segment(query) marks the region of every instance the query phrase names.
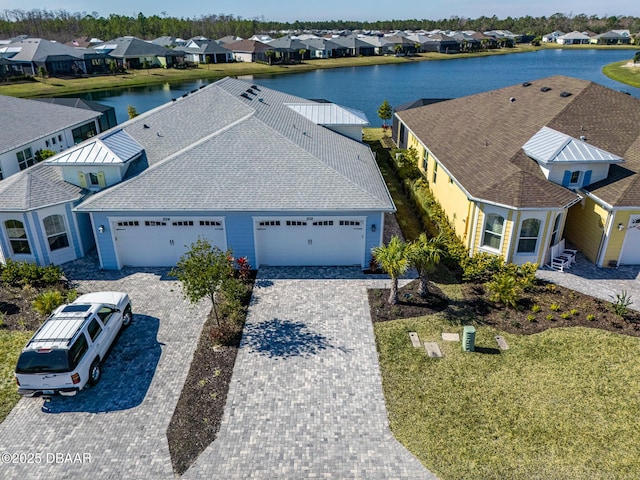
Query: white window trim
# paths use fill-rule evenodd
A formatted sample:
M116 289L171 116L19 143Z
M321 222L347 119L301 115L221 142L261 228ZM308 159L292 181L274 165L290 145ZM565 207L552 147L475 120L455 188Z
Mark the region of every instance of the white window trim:
M484 212L482 220L482 227L480 237L480 241L479 250L499 255L502 254L502 250L504 245L506 224L508 220L508 213L499 211L491 209ZM486 222L489 215L500 215L503 219L503 227L502 232L500 236L500 244L497 249L493 247L483 244L486 231Z

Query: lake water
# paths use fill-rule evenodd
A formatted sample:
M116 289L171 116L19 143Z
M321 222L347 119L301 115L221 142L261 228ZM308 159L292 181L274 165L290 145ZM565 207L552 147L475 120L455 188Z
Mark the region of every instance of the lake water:
M402 64L317 70L299 74L242 77L267 87L309 99L324 99L365 112L372 126L378 126L381 122L377 115L378 106L386 99L392 105L399 105L421 98L455 98L555 75L564 75L593 81L640 98L640 89L628 86L612 80L602 74L602 69L606 64L633 58L634 50L579 49L574 50L546 49L534 52L473 58L455 58L438 61L426 61ZM132 105L141 113L207 84L207 80L191 82L121 89L83 94L82 98L96 101L115 107L119 123L127 119L127 106Z

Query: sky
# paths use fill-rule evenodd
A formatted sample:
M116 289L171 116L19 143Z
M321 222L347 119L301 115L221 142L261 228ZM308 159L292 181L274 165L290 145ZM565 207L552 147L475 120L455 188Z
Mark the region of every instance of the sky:
M40 0L3 0L0 4L0 11L13 9L27 11L35 9L52 11L61 10L91 14L95 12L104 17L113 14L136 16L141 12L146 16L152 15L193 18L214 14L224 14L245 19L291 22L296 21L346 20L367 21L399 19L424 19L435 20L449 18L453 16L472 18L495 16L499 18L529 16L540 17L561 13L566 15L629 16L640 17L640 0L566 0L562 2L555 0L487 0L449 0L445 1L405 0L386 1L374 0L325 0L318 2L302 2L298 0L245 0L232 2L228 1L192 0L184 3L173 0L111 0L107 2L88 2L84 0L47 0L46 5Z

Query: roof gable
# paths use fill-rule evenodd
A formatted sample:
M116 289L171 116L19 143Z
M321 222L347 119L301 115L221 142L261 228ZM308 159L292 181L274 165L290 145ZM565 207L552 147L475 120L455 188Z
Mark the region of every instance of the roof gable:
M524 144L523 149L527 155L537 161L545 164L562 162L563 163L579 162L583 163L587 162L616 163L624 161L620 157L593 146L589 144L581 139L579 140L545 126L543 127Z
M26 211L46 206L78 200L83 196L82 189L64 181L58 167L44 163L40 163L18 173L0 182L0 211Z
M62 165L124 164L141 154L143 150L142 146L121 129L119 129L105 135L83 143L60 154L48 160L47 163Z

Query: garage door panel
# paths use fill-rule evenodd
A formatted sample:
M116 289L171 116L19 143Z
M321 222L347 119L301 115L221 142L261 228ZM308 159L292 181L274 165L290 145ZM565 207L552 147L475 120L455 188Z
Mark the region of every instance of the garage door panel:
M256 252L259 265L290 266L316 265L321 266L344 265L361 265L365 241L364 220L335 217L321 219L317 217L313 219L269 219L256 222Z
M213 245L226 250L226 236L223 219L199 218L178 219L172 220L168 218L162 219L134 218L133 219L119 220L113 222L114 239L120 266L175 266L180 257L190 249L192 244L200 238L208 239Z

